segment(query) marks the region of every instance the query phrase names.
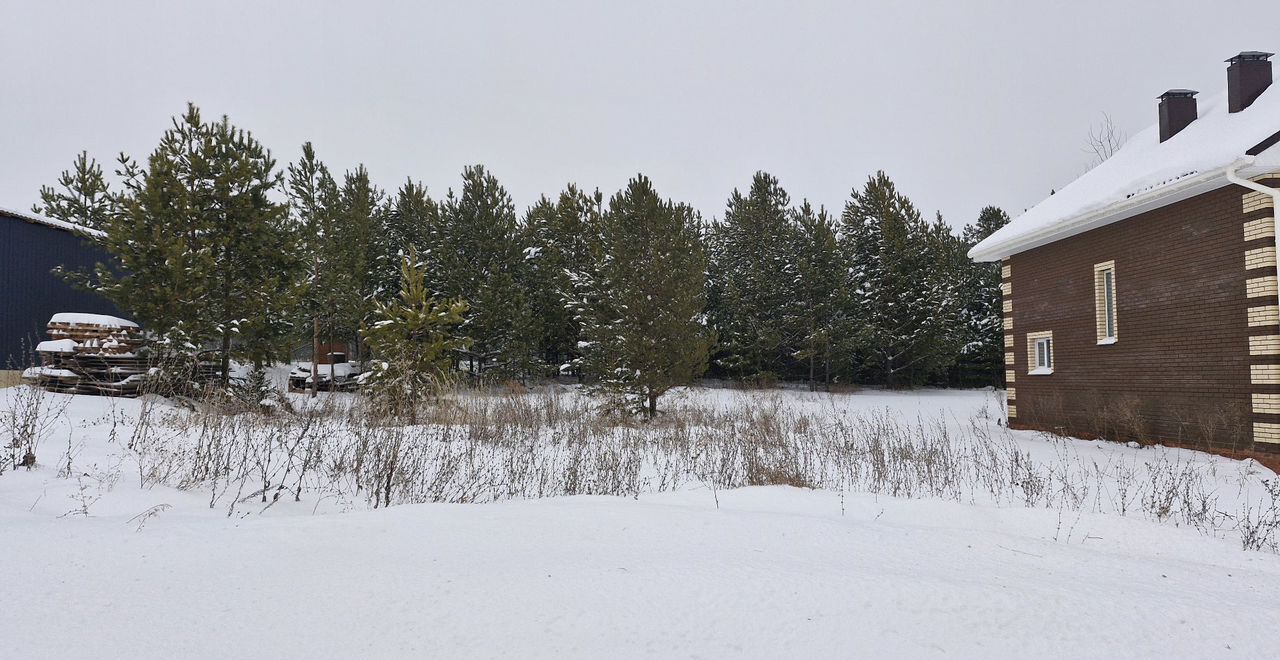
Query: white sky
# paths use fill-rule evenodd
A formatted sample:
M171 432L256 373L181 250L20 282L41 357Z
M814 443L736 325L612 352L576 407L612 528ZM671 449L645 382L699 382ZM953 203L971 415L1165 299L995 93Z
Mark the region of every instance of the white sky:
M0 0L5 37L0 38L0 206L28 208L82 148L109 165L120 150L143 159L187 100L254 132L284 165L307 139L336 173L364 162L380 185L390 189L411 175L440 199L467 163L485 163L511 192L519 210L570 182L611 195L638 171L650 175L661 192L719 218L731 189L745 187L758 168L775 174L796 201L806 197L835 211L870 173L883 168L929 217L937 209L955 226L972 220L983 205L996 203L1015 215L1085 170L1084 137L1105 111L1130 135L1156 120L1156 97L1170 87L1190 87L1209 97L1225 88L1225 59L1241 50L1280 51L1280 2L818 2L639 2L309 3L43 2Z

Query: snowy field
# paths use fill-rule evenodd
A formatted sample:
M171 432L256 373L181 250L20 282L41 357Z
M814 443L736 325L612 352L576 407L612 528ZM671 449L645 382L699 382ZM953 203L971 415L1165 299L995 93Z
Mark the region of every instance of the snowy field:
M1280 651L1280 556L1265 535L1276 475L1256 464L1193 452L1056 438L999 427L1000 392L824 393L691 389L669 401L672 413L651 428L599 419L575 390L555 387L526 394L460 396L414 432L369 430L347 394L313 403L293 394L272 419L310 419L259 424L257 412L232 416L183 410L165 402L46 395L37 467L0 473L0 553L8 558L0 630L5 657L975 657L1275 657ZM24 387L0 390L6 429L32 405Z

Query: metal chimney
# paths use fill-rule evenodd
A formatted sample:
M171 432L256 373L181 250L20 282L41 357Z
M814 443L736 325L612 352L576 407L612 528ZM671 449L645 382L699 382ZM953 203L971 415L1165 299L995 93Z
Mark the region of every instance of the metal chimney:
M1159 131L1160 143L1168 140L1197 119L1198 115L1196 97L1197 91L1185 89L1172 89L1167 91L1159 97Z
M1227 60L1229 66L1227 72L1229 113L1235 113L1244 110L1272 84L1272 66L1268 59L1274 54L1256 51L1245 51Z

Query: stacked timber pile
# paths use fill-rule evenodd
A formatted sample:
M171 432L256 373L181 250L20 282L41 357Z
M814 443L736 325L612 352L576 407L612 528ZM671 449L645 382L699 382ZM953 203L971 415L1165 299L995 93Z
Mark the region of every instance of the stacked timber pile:
M104 315L73 313L54 314L47 326L48 339L36 347L42 366L25 370L24 379L50 391L121 396L136 396L147 378L149 363L140 351L146 343L140 328L132 321Z

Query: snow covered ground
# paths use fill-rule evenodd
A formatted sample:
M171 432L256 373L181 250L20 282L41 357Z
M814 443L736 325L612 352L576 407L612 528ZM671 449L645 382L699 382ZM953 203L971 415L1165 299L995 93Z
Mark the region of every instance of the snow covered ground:
M0 591L0 637L6 657L815 657L1275 657L1280 650L1280 554L1243 550L1236 536L1097 507L1020 506L995 498L890 497L883 494L774 486L718 490L693 480L674 490L619 497L581 495L475 504L407 504L374 510L305 496L263 507L210 508L210 490L143 482L136 454L123 448L142 402L80 397L72 399L40 445L41 465L0 474L0 555L9 559ZM687 409L757 408L778 401L788 410L834 421L884 409L907 420L947 417L958 431L999 399L988 392L738 393L698 389L676 403ZM1171 461L1198 474L1229 509L1256 500L1271 472L1255 465L1192 452L1048 438L1020 431L1005 438L1047 466L1086 461L1121 467ZM0 412L10 405L19 389L0 390ZM1103 488L1114 502L1118 479Z

